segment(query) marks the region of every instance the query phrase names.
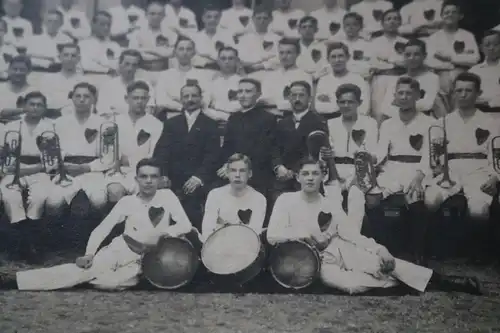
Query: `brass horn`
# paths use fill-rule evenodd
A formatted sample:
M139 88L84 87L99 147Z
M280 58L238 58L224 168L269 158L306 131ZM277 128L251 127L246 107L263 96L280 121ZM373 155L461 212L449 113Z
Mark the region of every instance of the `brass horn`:
M493 137L491 142L492 158L493 167L496 172L500 174L500 143L496 143L500 140L500 136L496 136L494 137Z
M7 188L11 189L16 188L21 190L23 187L20 180L20 174L22 138L21 130L22 126L22 122L20 122L19 129L18 131L12 130L7 131L4 136L4 145L2 151L1 166L1 170L2 174L7 175L13 175L14 177L12 183L8 184ZM13 168L14 166L14 171L8 171Z
M64 161L60 144L60 139L55 130L55 125L53 131L48 130L41 133L37 138L37 144L39 149L41 153L41 162L44 169L46 173L50 173L50 169L55 166L57 167L57 172L59 175L59 179L56 184L64 187L72 184L72 180L68 178L67 172L64 166Z
M442 179L437 182L437 185L445 189L449 189L454 187L456 183L455 181L451 180L450 176L448 152L447 144L448 146L445 117L443 117L443 126L436 125L430 126L428 131L429 143L429 159L430 167L433 171L435 177L436 176L442 173L443 175ZM443 157L443 161L441 163L441 156Z
M307 138L306 142L309 155L311 158L317 161L322 160L320 154L320 149L323 147L331 147L328 134L325 131L317 130L310 133ZM328 179L326 180L325 185L329 184L333 181L339 179L339 175L333 157L323 161L326 163L326 170L328 175Z
M121 174L119 143L119 129L115 117L116 114L113 114L113 121L106 121L100 125L99 139L99 157L101 162L107 164L109 163L114 165L114 166L107 175L111 176L118 173ZM111 161L107 160L107 159L111 158Z

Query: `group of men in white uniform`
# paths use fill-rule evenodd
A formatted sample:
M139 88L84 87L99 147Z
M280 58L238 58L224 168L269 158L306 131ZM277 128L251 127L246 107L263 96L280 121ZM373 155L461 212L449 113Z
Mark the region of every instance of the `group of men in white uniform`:
M165 5L152 0L144 11L124 0L120 6L96 13L90 23L68 0L45 15L43 35L34 35L13 7L20 9L20 0L5 1L7 15L0 23L0 50L6 62L1 87L0 116L6 123L1 132L19 131L22 138L19 168L4 161L1 193L5 212L12 224L61 215L66 205L73 206L83 197L92 210L110 214L92 235L85 258L78 261L78 267L88 268L99 244L110 226L128 218L131 205L123 202L142 200L147 207L154 195L142 195L158 186L168 188L168 174L156 175L155 162L164 174L170 161L148 161L158 153L158 145L166 136L167 121L185 117L187 138L167 143L192 148L204 144L188 138L192 131L202 131L199 118L205 115L215 124L235 123L234 116L259 108L280 118L291 119L296 123L291 135L297 136L302 157L308 155L303 146L308 133L321 128L304 129L305 114L323 114L331 146L321 148L321 159L334 160L339 176L323 193L330 203L335 224L348 221L350 232L360 236L366 204L373 205L394 194L404 194L407 205L436 211L447 198L463 192L472 218L488 221L492 201L497 205L496 186L499 180L492 139L500 133L495 111L500 105L498 63L500 56L500 31L493 29L485 34L480 47L486 60L478 66L479 48L472 34L458 27L463 14L460 5L451 1L415 0L398 12L389 1L365 0L345 11L333 0L324 0L324 7L309 14L290 8L290 0L277 0L275 10L259 6L250 11L242 1L234 0L232 8L224 10L208 4L202 14L203 29L199 31L195 15L178 0ZM179 225L195 224L203 241L224 222L241 223L237 211L244 208L253 212L249 224L260 235L266 218L266 207L273 207L267 237L271 244L283 239L286 227L280 227L278 215L314 211L316 204L300 194L320 178L313 169L319 166L309 161L293 171L281 165L273 165L278 179L297 176L303 191L295 193L300 204L290 206L285 193L274 204L267 193L260 193L246 184L252 173L250 165L256 156L237 149L228 161L221 161L215 178L225 179L231 184L211 190L204 180L192 174L181 187L180 197L203 187L208 194L199 204L205 206L203 220L195 223L177 211ZM456 185L447 190L437 184L444 174L442 165L432 169L434 142L428 131L433 124L446 127L449 172ZM47 166L42 153L39 136L48 130L58 134L65 180L58 165ZM357 151L369 152L378 175L376 187L365 188L355 173L354 158ZM417 285L398 275L385 280L359 282L361 289L341 287L353 292L370 287L390 285L395 278L423 291L433 272L423 269ZM373 242L367 247L356 243L355 247L373 248L369 262L377 267L379 258L394 270L394 261L384 247ZM117 124L116 144L102 145L107 139L102 130L110 124ZM348 192L347 214L340 208L341 191ZM316 244L332 245L332 234L322 234ZM176 200L159 200L169 213ZM135 172L143 164L153 174L148 176ZM348 264L337 265L335 270L357 271ZM324 272L324 282L343 274ZM154 244L159 235L155 230L153 240L137 242ZM315 235L314 228L292 238L306 235ZM300 179L302 171L315 179L311 180ZM18 174L20 187L10 187ZM86 215L88 211L73 209L72 213ZM396 261L397 269L411 264ZM281 151L270 145L275 158ZM173 196L165 188L157 193ZM6 135L3 150L11 144ZM377 274L364 270L372 279ZM257 131L254 145L260 145ZM174 235L190 232L190 227ZM50 110L56 116L46 117Z

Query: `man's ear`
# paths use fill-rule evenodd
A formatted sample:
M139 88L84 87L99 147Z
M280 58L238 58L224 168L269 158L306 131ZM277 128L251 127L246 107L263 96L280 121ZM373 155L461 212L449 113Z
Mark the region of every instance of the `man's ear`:
M252 171L250 170L248 173L248 179L251 179L253 175Z

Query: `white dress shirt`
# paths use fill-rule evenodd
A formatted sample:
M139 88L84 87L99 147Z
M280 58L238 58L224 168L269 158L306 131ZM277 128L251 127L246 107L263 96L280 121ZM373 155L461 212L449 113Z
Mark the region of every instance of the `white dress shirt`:
M364 23L364 29L367 33L371 33L377 31L382 30L381 19L383 12L393 8L393 4L391 2L384 0L364 0L352 6L350 10L359 14L363 17Z
M252 17L253 13L251 9L245 7L241 8L236 8L232 7L225 10L222 13L219 25L223 28L235 34L243 33L247 31L253 26Z
M332 40L331 39L342 33L343 18L347 11L338 6L332 10L329 10L325 7L319 9L312 12L310 15L318 20L318 32L315 37L318 39Z
M361 96L362 102L358 110L359 114L364 115L368 115L370 110L370 88L367 82L358 74L348 72L347 74L342 77L337 77L332 73L325 75L319 79L316 91L315 108L320 113L334 113L339 112L339 110L335 93L339 86L348 83L358 86L361 90Z
M269 30L281 36L295 38L299 38L298 28L299 22L301 18L305 16L305 12L300 9L291 9L286 12L279 10L275 10L272 12L273 18L271 23L269 27Z
M193 11L192 11L186 7L181 7L178 12L172 5L168 4L165 7L165 12L166 16L163 22L166 27L179 29L183 33L192 33L198 31L198 26L196 16Z
M188 129L188 131L190 131L200 113L201 113L201 110L197 110L190 113L191 112L184 111L184 114L186 118Z
M107 10L112 17L111 32L111 36L126 34L128 33L129 29L135 26L140 27L146 25L147 23L144 10L136 6L132 5L128 8L124 8L123 6L116 6L111 8Z
M90 24L86 13L83 11L75 7L73 7L66 12L60 5L58 9L63 15L63 24L60 31L66 31L70 33L74 37L80 40L90 37L91 31Z

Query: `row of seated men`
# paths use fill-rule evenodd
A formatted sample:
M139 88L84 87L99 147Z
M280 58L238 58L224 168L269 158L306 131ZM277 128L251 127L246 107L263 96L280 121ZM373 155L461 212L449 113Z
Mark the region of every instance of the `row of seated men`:
M470 217L480 222L489 220L492 203L498 204L496 193L499 167L498 146L499 124L489 115L475 108L482 86L478 75L464 72L456 77L453 89L457 110L438 120L417 111L421 88L418 82L409 76L398 79L393 97L397 112L393 117L383 121L379 129L375 119L359 113L362 93L360 87L347 83L342 85L334 92L342 116L327 120L310 108L313 98L311 85L303 80L291 83L288 99L292 113L278 120L261 101L262 87L259 81L249 78L241 79L237 85L237 98L242 108L229 117L221 143L219 125L203 108L202 88L193 81L180 88L182 113L162 122L146 111L150 96L149 85L140 80L128 86L125 98L128 112L98 115L94 112L97 101L97 88L87 83L76 84L71 95L73 112L49 119L44 116L47 110L47 100L43 94L35 91L26 95L21 104L22 120L9 122L4 128L1 194L5 212L12 224L60 216L63 208L70 205L73 215L86 215L93 211L106 215L112 205L125 195L136 192L134 169L140 159L153 156L161 162L165 182L179 198L190 220L196 228L201 229L207 196L213 188L223 185L227 180L225 160L237 152L250 157L254 169L249 184L266 199L269 213L279 193L297 190L296 176L299 161L308 154L317 155L329 163L329 176L347 196L347 215L350 223L360 232L365 215L365 206L369 208L394 195L403 194L415 222L414 241L411 246L420 261L426 224L421 217L438 210L445 200L461 193L466 200ZM323 148L316 153L306 138L315 131L324 131L326 139L319 145ZM367 152L370 157L360 165L364 172L357 172L356 152ZM451 179L452 186L444 186L441 181ZM54 145L52 134L57 134L59 143ZM18 165L13 157L20 156ZM91 209L76 209L83 206Z
M180 111L179 85L193 79L198 81L204 92L206 105L216 111L218 118L227 119L228 115L239 108L234 92L235 83L243 76L255 78L263 84L263 97L279 115L290 109L286 98L288 85L293 81L304 80L314 86L314 106L317 112L332 116L339 116L333 93L340 84L348 82L358 85L362 91L361 113L372 116L380 122L395 112L391 102L395 82L400 74L405 73L417 79L422 87L422 97L417 105L420 110L438 117L452 111L451 83L457 74L469 69L480 76L485 83L479 102L484 110L495 110L500 104L498 63L500 38L497 30L487 31L480 46L486 61L477 65L480 58L479 48L473 34L458 27L463 16L460 5L454 2L426 1L413 3L400 12L389 8L390 3L382 1L363 1L348 13L336 7L335 1L325 1L325 8L306 16L297 11L292 10L297 16L293 32L281 30L279 10L272 12L266 7L242 10L248 15L248 27L240 31L234 27L241 20L227 19L239 6L235 0L235 7L225 12L212 5L205 8L202 19L205 28L199 32L190 18L183 24L171 19L172 4L166 7L156 2L149 3L146 14L140 15L138 9L132 6L130 11L141 17L132 23L122 22L127 16L116 9L97 12L92 21L91 37L85 38L74 38L48 43L46 35L35 36L23 47L12 42L7 21L0 21L0 31L4 31L1 50L3 54L6 83L0 86L3 99L0 109L12 108L18 96L36 88L47 95L50 108L72 107L67 98L68 88L81 81L90 81L98 87L100 94L98 110L121 110L127 107L119 96L124 95L127 84L138 78L148 81L153 89L150 105L174 112ZM45 17L46 34L66 36L63 12L50 10ZM8 64L17 54L25 54L31 59L30 74L25 80L24 68L11 69L15 77L9 75ZM118 34L115 25L128 27L128 45L122 47L112 39ZM431 23L419 23L418 13L432 4L434 13ZM328 23L334 29L325 36L323 32L326 20L336 17L331 11L338 13L338 24ZM376 23L370 14L372 7L378 18ZM408 17L415 21L408 24Z

